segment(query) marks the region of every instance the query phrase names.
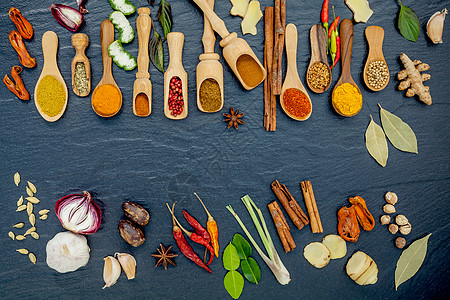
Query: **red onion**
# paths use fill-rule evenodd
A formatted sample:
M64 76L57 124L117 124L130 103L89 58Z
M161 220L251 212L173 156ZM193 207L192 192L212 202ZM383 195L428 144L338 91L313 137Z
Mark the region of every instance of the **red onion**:
M72 194L65 196L57 201L55 205L55 211L57 216L64 228L73 232L87 235L95 233L98 229L101 223L101 211L95 202L91 199L91 195L85 190L82 194Z
M55 19L63 26L73 32L76 32L82 24L84 18L82 14L77 10L71 7L65 5L59 4L52 4L50 7L52 13Z
M77 0L77 4L79 8L79 10L82 14L86 14L88 11L85 7L87 0Z

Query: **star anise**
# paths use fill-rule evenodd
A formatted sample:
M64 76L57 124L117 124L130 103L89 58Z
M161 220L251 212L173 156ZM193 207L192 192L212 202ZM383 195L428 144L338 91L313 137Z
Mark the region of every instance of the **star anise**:
M163 244L160 244L160 250L159 248L157 249L158 253L152 254L151 255L157 259L158 259L157 264L156 262L155 268L159 266L162 263L165 269L166 270L167 270L167 266L169 262L171 264L175 266L176 266L175 262L171 259L173 258L179 256L171 252L172 246L170 246L166 249Z
M230 107L230 113L223 113L223 116L226 118L222 121L227 122L229 122L227 127L228 129L232 126L234 126L235 129L238 130L238 125L241 124L245 124L245 122L240 119L244 116L244 113L239 113L239 109L236 109L236 111L234 111L233 107Z

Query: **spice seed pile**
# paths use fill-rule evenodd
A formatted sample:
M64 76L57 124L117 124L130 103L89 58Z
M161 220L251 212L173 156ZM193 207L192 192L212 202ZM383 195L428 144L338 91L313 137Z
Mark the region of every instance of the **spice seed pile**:
M325 90L325 89L328 85L330 82L330 74L326 65L322 62L318 62L314 64L313 64L309 70L308 71L307 78L313 88L321 90Z
M386 83L388 79L389 74L387 66L384 62L385 61L378 60L370 62L366 75L367 75L368 82L371 87L375 89L378 89L383 87Z

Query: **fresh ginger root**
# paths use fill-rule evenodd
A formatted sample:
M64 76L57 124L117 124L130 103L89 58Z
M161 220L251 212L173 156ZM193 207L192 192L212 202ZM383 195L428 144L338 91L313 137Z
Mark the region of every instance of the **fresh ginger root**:
M406 93L406 97L411 97L415 95L418 95L421 101L428 105L432 105L432 99L429 91L429 87L423 85L423 82L430 79L432 77L428 74L420 74L420 72L429 70L431 66L418 60L411 61L411 59L405 54L401 52L400 58L405 68L404 70L400 71L397 75L398 80L402 80L397 89L402 90L408 89Z

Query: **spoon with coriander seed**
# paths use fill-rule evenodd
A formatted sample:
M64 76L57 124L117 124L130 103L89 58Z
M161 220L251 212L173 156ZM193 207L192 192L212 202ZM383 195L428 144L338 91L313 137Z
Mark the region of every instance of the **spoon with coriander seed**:
M316 93L323 93L330 87L331 83L331 71L330 67L328 63L327 52L327 34L325 29L321 24L317 24L311 27L310 32L311 56L309 65L307 71L307 77L306 82L310 90Z
M368 26L365 31L366 38L368 42L369 47L369 51L365 66L363 71L363 75L364 81L366 86L373 91L380 91L384 89L389 82L389 71L383 54L382 47L384 36L384 31L382 27L378 26Z

